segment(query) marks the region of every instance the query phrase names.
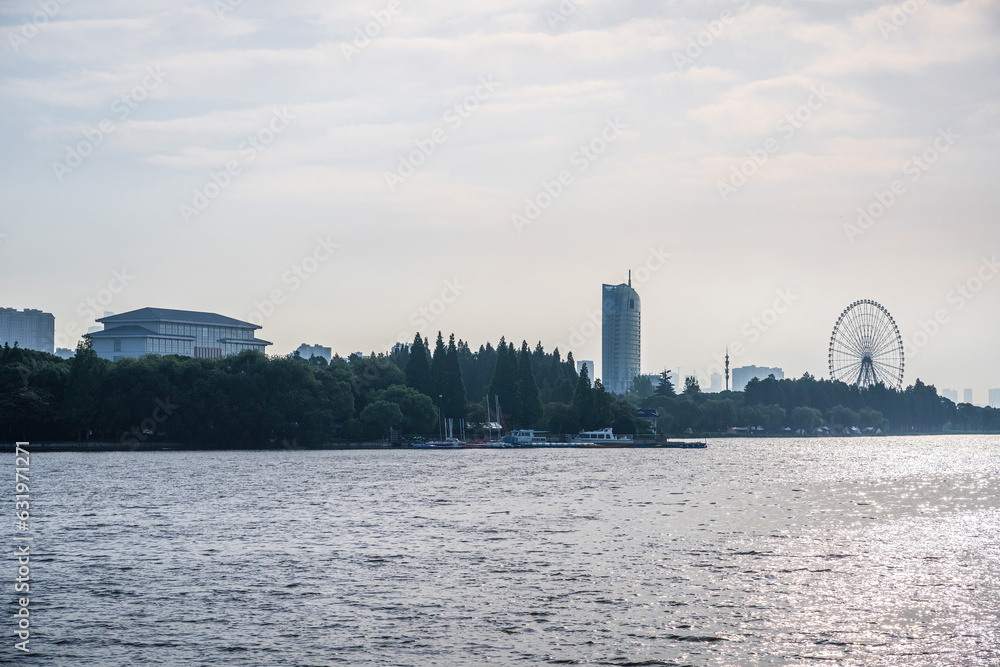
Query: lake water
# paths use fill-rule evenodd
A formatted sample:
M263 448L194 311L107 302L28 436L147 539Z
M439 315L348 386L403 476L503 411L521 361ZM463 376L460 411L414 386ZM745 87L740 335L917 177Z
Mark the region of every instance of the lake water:
M50 453L31 457L32 516L31 655L14 650L15 562L9 554L4 565L7 611L0 660L43 665L535 665L807 665L1000 665L1000 437L922 437L914 438L710 441L708 450L523 450ZM1 521L7 553L13 554L13 505L7 502L8 519ZM5 452L0 459L13 495L13 456Z

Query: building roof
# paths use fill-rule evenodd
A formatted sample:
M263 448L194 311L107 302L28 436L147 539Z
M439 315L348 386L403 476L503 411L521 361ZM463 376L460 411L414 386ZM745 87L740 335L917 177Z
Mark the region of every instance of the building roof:
M212 313L193 311L146 307L136 310L97 319L97 322L112 324L139 322L168 322L188 324L260 329L259 325Z
M196 339L194 336L160 334L142 326L129 324L125 325L112 326L101 331L85 334L85 337L94 338L117 338L146 337L153 336L160 338L191 341Z
M219 339L219 342L226 343L247 344L252 343L268 345L273 345L270 341L263 340L256 337L249 339L229 338L225 338Z

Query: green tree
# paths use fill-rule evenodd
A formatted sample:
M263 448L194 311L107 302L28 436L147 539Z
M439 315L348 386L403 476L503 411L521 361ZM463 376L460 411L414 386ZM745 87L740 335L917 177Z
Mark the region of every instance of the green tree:
M858 426L861 420L859 414L855 411L841 405L837 405L829 411L827 420L831 427L842 430L854 426Z
M790 417L793 428L809 431L817 428L823 424L822 412L815 408L799 406L793 409Z
M398 426L403 423L404 417L398 405L384 400L377 400L368 404L361 413L360 417L366 428L366 434L370 437L384 437L388 435L390 428Z
M637 375L633 380L628 392L628 393L633 394L640 400L650 397L654 394L654 388L651 380L647 376Z
M675 403L673 415L674 417L674 426L678 432L686 432L688 428L693 431L697 430L701 425L703 420L703 413L699 405L689 398L685 397Z
M728 399L708 399L702 406L703 418L703 422L708 429L721 432L726 430L731 426L735 425L737 415L734 401Z
M428 433L432 432L437 424L437 411L433 402L430 397L410 387L399 385L394 385L386 389L375 392L372 396L372 402L385 402L394 404L400 409L402 420L390 426L398 426L403 433L411 434Z
M685 387L683 391L684 395L692 399L697 397L701 392L700 386L696 377L690 376L685 379Z
M518 373L516 356L512 344L507 344L502 336L498 345L494 372L489 388L489 395L499 398L501 409L508 420L516 423L518 419L517 383Z
M76 432L78 440L88 439L91 431L95 424L99 407L105 366L105 362L99 358L92 348L91 339L86 339L77 345L76 353L71 362L64 396L63 413Z
M536 426L543 416L543 410L532 366L532 355L526 342L523 340L518 362L518 377L517 384L519 425L526 428L530 428Z
M454 334L451 334L445 354L443 372L443 385L441 391L443 398L443 410L445 418L465 419L466 391L462 376Z
M671 379L671 374L666 368L659 374L659 381L655 390L656 396L667 397L671 397L675 395L675 390Z
M563 435L580 433L581 427L578 412L574 406L568 403L551 402L544 406L543 415L543 419L548 430L553 433Z
M414 337L405 368L406 385L430 397L435 398L434 391L434 385L428 353L425 343L418 332Z
M586 430L591 428L590 424L594 423L594 419L595 409L593 391L588 370L586 365L581 367L572 401L572 404L574 408L581 427Z

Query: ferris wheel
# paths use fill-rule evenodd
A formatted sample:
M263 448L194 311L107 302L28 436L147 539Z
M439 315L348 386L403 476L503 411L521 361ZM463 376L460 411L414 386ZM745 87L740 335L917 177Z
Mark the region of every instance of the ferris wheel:
M903 340L894 319L884 307L872 300L862 300L855 302L845 309L838 319L831 336L829 350L829 367L831 379L864 388L883 383L887 388L902 389L904 362Z

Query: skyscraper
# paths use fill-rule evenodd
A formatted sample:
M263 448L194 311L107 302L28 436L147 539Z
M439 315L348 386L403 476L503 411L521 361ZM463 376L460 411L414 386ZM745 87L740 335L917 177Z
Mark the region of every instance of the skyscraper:
M734 368L732 372L733 383L732 387L734 391L740 392L744 390L747 384L753 379L763 380L773 374L777 380L781 380L785 379L784 371L780 368L772 368L752 366L746 366L744 367Z
M996 408L1000 408L1000 388L994 388L989 390L989 401L990 407Z
M13 346L15 342L22 348L54 353L54 318L52 314L33 309L25 309L21 311L11 308L0 308L0 346L7 344Z
M632 289L630 275L628 284L611 285L603 284L602 295L602 382L608 391L618 394L624 394L640 371L640 298L636 291Z
M965 388L963 391L963 403L973 404L973 390L970 388Z

